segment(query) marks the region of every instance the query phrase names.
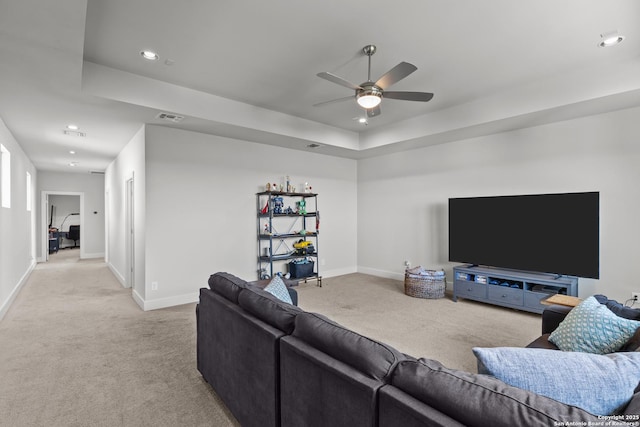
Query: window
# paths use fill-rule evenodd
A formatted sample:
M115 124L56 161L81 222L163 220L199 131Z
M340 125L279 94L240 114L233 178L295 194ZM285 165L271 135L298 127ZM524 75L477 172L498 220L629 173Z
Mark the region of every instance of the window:
M11 170L10 153L4 145L0 144L0 155L1 159L0 166L0 175L1 184L0 188L1 194L1 206L5 208L11 208Z
M30 212L32 209L32 201L31 174L28 172L26 172L26 210Z

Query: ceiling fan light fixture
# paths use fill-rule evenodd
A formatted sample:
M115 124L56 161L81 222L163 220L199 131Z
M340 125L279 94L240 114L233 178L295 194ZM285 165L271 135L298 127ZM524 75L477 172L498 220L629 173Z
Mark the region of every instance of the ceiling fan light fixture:
M368 84L362 84L362 88L357 91L357 102L362 108L367 109L375 108L381 103L382 99L382 91L376 86L370 83Z
M379 95L375 95L371 94L367 95L366 94L358 97L357 101L358 103L362 108L369 109L373 108L377 106L381 103L381 98Z

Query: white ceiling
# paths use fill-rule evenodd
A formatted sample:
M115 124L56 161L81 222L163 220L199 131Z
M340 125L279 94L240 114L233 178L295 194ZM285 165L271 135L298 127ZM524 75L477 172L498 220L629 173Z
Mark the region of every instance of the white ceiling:
M0 0L0 116L39 170L76 171L103 170L144 123L159 124L304 150L312 143L321 145L316 152L358 158L640 105L640 3L636 0L587 1L581 0L516 2L512 0L403 0L399 2L326 0L322 2L237 0L55 0ZM381 116L369 119L367 127L353 119L364 115L354 100L317 107L312 104L351 95L351 90L316 77L317 72L329 71L357 84L367 80L367 58L360 49L370 43L379 48L372 58L373 81L403 60L418 66L418 70L391 88L397 90L434 92L434 100L424 103L383 99ZM601 33L616 29L627 38L621 45L605 49L597 47ZM180 124L165 123L155 117L160 111L186 116ZM78 124L87 137L64 135L63 130L68 123ZM145 48L158 52L160 61L146 62L138 53ZM79 162L75 169L68 166L70 161Z

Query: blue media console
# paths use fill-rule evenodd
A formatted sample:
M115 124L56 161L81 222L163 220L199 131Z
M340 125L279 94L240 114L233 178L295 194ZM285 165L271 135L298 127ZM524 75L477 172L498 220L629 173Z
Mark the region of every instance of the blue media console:
M573 276L560 276L551 274L526 272L481 266L466 265L453 268L454 275L453 300L460 298L468 299L515 309L537 313L541 313L546 306L540 302L555 294L578 296L578 278Z

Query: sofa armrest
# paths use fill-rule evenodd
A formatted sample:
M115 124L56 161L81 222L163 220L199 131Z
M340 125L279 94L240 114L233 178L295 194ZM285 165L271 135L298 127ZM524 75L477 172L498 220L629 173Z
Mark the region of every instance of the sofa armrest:
M558 305L552 305L545 308L542 314L542 334L549 334L554 331L566 316L570 312L573 307Z

